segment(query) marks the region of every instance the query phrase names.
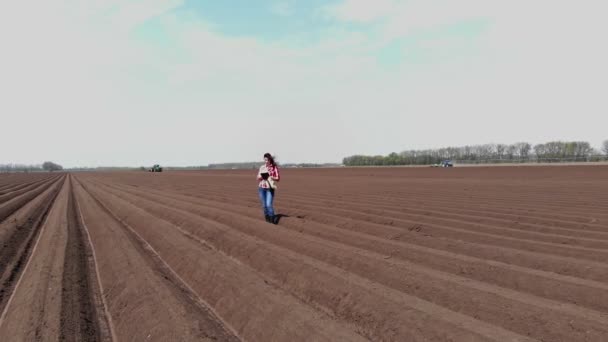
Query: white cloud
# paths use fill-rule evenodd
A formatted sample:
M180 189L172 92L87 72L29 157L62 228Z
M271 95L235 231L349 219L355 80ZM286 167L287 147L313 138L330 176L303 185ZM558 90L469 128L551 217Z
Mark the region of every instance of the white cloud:
M3 100L0 104L0 114L3 127L12 127L11 131L3 132L3 138L16 143L11 149L2 149L0 160L31 163L53 158L68 165L95 163L104 150L118 150L130 146L129 137L144 139L139 132L126 132L143 127L141 123L127 127L124 123L130 121L124 119L139 107L129 95L134 89L130 71L141 63L145 64L146 58L138 44L129 38L128 31L132 26L129 21L140 22L160 14L159 8L169 9L175 5L175 1L151 3L143 13L136 13L130 10L131 2L120 1L96 2L53 1L43 2L24 1L3 3L0 7L0 39L3 43L0 65L0 90ZM132 163L138 157L122 153L124 162ZM105 163L113 163L111 159L105 159Z
M111 22L112 26L127 31L132 29L152 18L157 17L170 11L182 5L184 0L147 0L145 1L128 1L118 6L114 6L110 12Z
M441 0L380 0L376 1L358 0L343 0L342 2L324 7L324 11L326 18L343 22L359 24L373 24L377 25L385 41L409 35L418 31L434 29L466 20L490 15L495 2L480 0L463 0L459 1Z
M12 148L0 150L0 161L29 162L53 159L65 165L203 164L213 162L254 159L267 150L279 154L283 161L336 161L352 153L382 153L409 148L525 140L533 142L548 139L588 139L596 145L605 138L606 110L602 82L608 77L602 33L608 31L601 17L601 3L589 1L586 6L569 3L515 1L484 6L474 0L461 2L395 1L362 2L350 0L330 10L332 18L367 25L378 31L371 35L365 31L351 32L339 27L328 31L319 42L302 45L290 38L272 44L259 39L224 36L203 20L179 17L172 11L179 1L156 1L142 9L143 2L41 2L33 12L33 2L11 2L0 7L0 35L3 51L0 61L0 91L3 96L0 111L4 141L16 142ZM480 16L492 24L476 39L441 37L420 40L415 46L443 58L432 63L380 65L375 57L378 47L394 39ZM146 42L129 33L137 24L158 17L168 43ZM449 55L468 44L474 47L476 55L456 59Z
M290 1L280 1L271 5L270 10L273 13L280 16L287 17L292 15L295 13L294 4Z
M339 3L326 6L322 9L327 18L335 19L348 22L363 23L371 23L391 15L391 14L399 5L399 0L376 0L372 1L364 0L345 0Z

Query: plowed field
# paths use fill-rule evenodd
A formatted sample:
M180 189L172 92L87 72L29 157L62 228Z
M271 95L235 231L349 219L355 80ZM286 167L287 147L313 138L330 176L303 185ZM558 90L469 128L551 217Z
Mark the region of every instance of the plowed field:
M277 226L265 222L258 200L255 171L159 172L136 172L0 175L0 341L526 341L608 341L608 166L523 167L284 169L274 205L281 218Z

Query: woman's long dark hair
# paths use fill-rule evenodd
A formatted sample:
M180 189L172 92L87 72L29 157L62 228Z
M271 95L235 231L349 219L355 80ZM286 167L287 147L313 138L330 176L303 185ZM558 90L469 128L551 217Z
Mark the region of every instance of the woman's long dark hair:
M276 166L276 163L273 156L269 153L265 153L264 156L264 158L267 158L272 166Z

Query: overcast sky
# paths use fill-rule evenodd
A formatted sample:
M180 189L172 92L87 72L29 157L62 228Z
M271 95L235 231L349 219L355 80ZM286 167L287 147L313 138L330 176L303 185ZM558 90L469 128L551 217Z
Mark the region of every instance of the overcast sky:
M134 165L202 165L219 162L257 160L267 151L277 154L282 162L336 162L351 154L384 154L410 149L487 143L542 142L556 139L589 141L597 148L608 135L608 45L606 41L608 6L605 1L515 0L338 0L334 1L176 0L19 0L0 3L0 162L37 163L50 159L65 166Z

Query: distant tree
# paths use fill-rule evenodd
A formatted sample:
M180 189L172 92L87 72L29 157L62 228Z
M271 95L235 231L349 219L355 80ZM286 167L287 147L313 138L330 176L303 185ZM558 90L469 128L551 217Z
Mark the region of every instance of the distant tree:
M42 167L40 165L36 165L14 164L3 164L1 165L0 166L0 172L26 172L41 171Z
M608 140L605 140L603 143L602 147L602 151L608 156Z
M577 157L582 157L586 158L593 154L593 149L590 143L588 142L583 141L579 141L577 142L573 142L574 148L574 156Z
M514 157L517 153L517 147L515 144L511 144L506 147L506 149L505 153L507 158L511 160L515 158Z
M42 164L42 166L43 170L52 172L54 171L58 171L63 170L63 168L62 166L52 162L48 161L47 161Z
M397 165L401 164L401 157L395 152L394 152L390 154L385 158L385 164L388 165Z
M559 158L564 156L565 145L563 142L557 141L551 141L553 142L548 142L544 144L542 144L544 147L544 158Z
M506 156L504 155L507 154L508 146L504 144L497 144L495 147L496 155L498 159L502 159Z
M546 148L545 144L538 144L533 147L534 151L534 155L535 154L537 159L545 158L547 154Z
M525 142L520 142L515 144L517 156L521 159L527 160L529 157L530 152L532 148L532 147L529 143Z

